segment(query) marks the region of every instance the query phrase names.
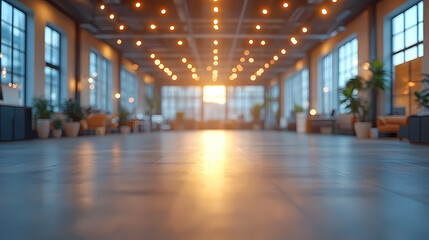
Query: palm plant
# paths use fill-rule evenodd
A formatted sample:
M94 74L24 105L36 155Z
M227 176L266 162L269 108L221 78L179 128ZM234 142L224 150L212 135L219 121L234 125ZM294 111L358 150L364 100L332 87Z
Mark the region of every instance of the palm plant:
M369 110L367 102L362 99L358 96L358 92L364 89L363 79L359 76L356 76L348 81L343 89L340 90L342 97L340 104L345 105L345 109L348 110L348 113L354 115L358 119L364 123L367 119L369 114Z
M78 122L84 118L84 116L81 108L78 102L71 99L68 99L63 105L63 110L64 114L68 117L68 119L74 122Z
M429 109L429 88L424 88L419 92L415 92L414 94L416 97L416 102L422 107ZM423 74L421 75L425 78L422 81L423 84L428 84L429 86L429 74Z
M251 116L252 114L253 121L255 124L260 122L260 116L262 108L262 106L261 105L256 103L257 104L254 104L250 110Z
M388 72L384 69L384 63L378 60L374 60L370 65L369 71L371 72L371 76L370 80L366 83L366 88L370 91L371 95L371 119L373 123L374 126L377 113L377 104L378 94L380 91L384 92L388 87L388 76L389 76Z
M35 111L35 115L40 119L50 119L52 114L53 114L53 107L46 99L42 98L34 98L33 101L33 106Z

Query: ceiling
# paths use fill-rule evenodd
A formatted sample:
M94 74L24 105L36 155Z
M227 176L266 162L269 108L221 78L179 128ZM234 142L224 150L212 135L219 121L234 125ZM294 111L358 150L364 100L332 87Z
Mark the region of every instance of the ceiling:
M92 32L95 36L111 45L120 51L123 57L132 61L138 65L140 70L153 76L159 84L193 84L197 81L204 84L262 84L284 72L298 60L306 57L306 53L312 48L344 28L347 22L365 9L368 4L375 0L339 0L335 3L331 0L213 0L106 0L102 1L86 0L48 0L79 21L82 27ZM164 66L163 71L154 62L157 58ZM219 31L214 29L214 19L218 20ZM298 42L295 46L291 41L292 36L296 38ZM325 16L320 12L324 8L329 12ZM308 27L308 32L302 33L302 27ZM116 15L112 21L109 17L112 12ZM141 47L136 45L136 41L142 41ZM150 29L152 24L156 25L156 30ZM288 2L288 8L283 7L284 2ZM141 3L140 8L135 7L137 2ZM216 55L218 59L216 67L214 62ZM214 12L214 7L218 7L219 12ZM124 25L124 30L119 29L119 25ZM282 54L281 49L286 49L286 54ZM267 14L262 13L263 8L267 10ZM274 56L278 56L278 61L273 60ZM214 40L218 40L218 45L214 45ZM177 80L173 80L173 75L177 75ZM166 10L165 14L160 13L162 9ZM174 26L174 31L170 30L170 26ZM178 41L182 41L183 45L178 45ZM192 64L192 68L188 69L188 64ZM248 62L253 57L254 63ZM265 45L261 45L261 41L265 41ZM259 24L261 29L255 29ZM253 39L253 45L248 41ZM100 10L101 5L106 7ZM194 80L192 69L195 73ZM186 57L186 63L182 62ZM121 44L117 43L120 38Z

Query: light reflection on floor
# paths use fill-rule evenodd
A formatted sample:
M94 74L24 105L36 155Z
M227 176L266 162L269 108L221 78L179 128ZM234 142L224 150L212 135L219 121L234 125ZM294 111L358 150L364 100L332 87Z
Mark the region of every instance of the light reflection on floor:
M114 136L8 143L0 144L0 239L245 239L429 239L427 224L429 213L429 151L427 146L418 146L392 141L359 140L345 136L301 135L279 132L237 131L187 131Z

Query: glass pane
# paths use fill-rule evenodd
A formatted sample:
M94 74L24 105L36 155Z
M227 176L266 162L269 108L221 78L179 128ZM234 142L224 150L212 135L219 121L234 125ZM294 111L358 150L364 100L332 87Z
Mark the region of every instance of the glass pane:
M18 51L17 50L13 50L13 68L14 74L17 74L24 75L25 71L25 54Z
M12 24L12 6L7 3L4 1L2 1L2 5L1 18L2 20L11 24Z
M19 10L15 8L14 10L13 23L14 26L19 28L23 30L25 30L25 14Z
M12 55L11 48L4 45L1 46L3 56L1 60L1 68L6 68L9 73L11 69L12 59Z
M400 34L393 36L392 42L393 46L392 47L392 51L395 52L402 50L404 47L404 35L405 34L401 33Z
M45 62L50 63L52 62L52 58L51 54L52 50L50 46L49 45L45 45Z
M52 31L49 27L45 27L45 44L51 45L52 43L52 38L51 40L52 36L51 38L52 34L51 35Z
M405 12L405 28L408 28L413 26L417 24L417 6L414 6Z
M59 66L60 59L59 58L59 50L55 48L54 48L52 52L52 64L56 66Z
M424 45L422 44L421 43L418 47L418 56L421 57L424 55Z
M422 0L418 5L418 9L419 7L418 11L419 19L418 17L419 22L423 22L424 20L423 21L424 13L424 4Z
M424 27L423 29L424 23L420 23L418 28L419 28L418 32L419 38L418 36L419 40L417 41L422 42L424 39Z
M417 26L415 26L411 28L406 30L405 40L406 44L406 47L409 47L417 43Z
M404 61L404 52L399 52L401 53L398 53L394 55L393 54L392 61L394 66L396 66L403 63Z
M49 97L51 93L51 69L49 67L45 67L45 94L45 98L49 100Z
M60 46L60 36L58 32L54 31L52 31L52 42L54 47L59 48Z
M392 24L392 30L393 30L392 34L396 34L403 31L404 29L404 14L401 14L394 18L393 17Z
M2 34L1 38L1 42L4 44L11 45L12 43L12 27L9 25L3 22L1 24L1 34Z
M417 47L414 47L405 51L405 60L406 62L414 59L417 58L418 54Z
M13 31L14 36L13 41L13 48L18 49L22 51L25 51L25 32L20 30L16 28L14 28Z

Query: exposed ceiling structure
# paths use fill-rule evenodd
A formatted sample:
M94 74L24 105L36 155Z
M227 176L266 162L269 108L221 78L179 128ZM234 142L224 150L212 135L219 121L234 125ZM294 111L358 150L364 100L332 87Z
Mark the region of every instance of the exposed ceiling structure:
M152 75L161 84L193 84L197 81L204 84L261 84L284 72L298 60L306 57L306 53L317 44L344 29L344 24L365 9L368 4L374 0L221 0L108 0L101 1L80 0L49 0L80 21L82 27L90 31L98 38L110 44L120 51L124 57L139 65L139 69ZM322 14L324 8L327 14ZM298 43L293 43L294 38Z

